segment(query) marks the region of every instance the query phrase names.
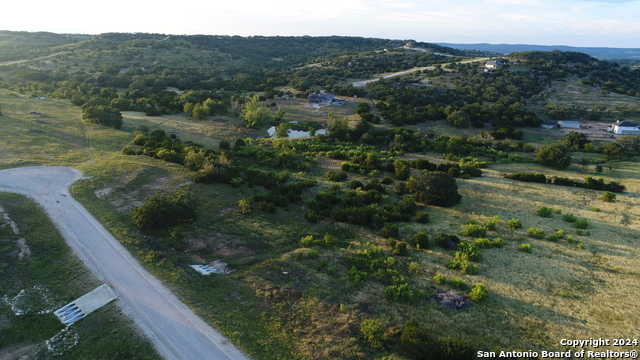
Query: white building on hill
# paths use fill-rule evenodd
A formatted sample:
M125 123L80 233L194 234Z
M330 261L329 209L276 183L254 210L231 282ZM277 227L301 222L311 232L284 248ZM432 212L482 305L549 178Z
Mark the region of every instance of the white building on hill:
M619 121L608 127L609 131L615 134L626 135L640 135L640 126L639 124L627 121Z

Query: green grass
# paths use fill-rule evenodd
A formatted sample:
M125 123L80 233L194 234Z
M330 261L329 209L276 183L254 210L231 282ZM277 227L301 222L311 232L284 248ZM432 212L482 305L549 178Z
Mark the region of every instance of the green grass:
M0 279L0 294L13 297L23 289L30 289L36 286L45 288L50 300L50 308L57 308L93 289L100 284L73 254L46 215L34 202L18 195L0 193L0 204L17 224L20 230L19 236L7 231L0 232ZM114 302L73 325L70 329L79 335L79 344L64 354L64 359L120 359L124 358L147 359L159 359L151 345L134 330L132 323L121 314ZM6 304L0 302L0 349L18 349L30 347L29 353L45 354L44 341L52 337L63 329L63 325L51 314L30 314L23 316L16 316ZM31 251L31 256L19 261L15 248L16 239L23 237Z

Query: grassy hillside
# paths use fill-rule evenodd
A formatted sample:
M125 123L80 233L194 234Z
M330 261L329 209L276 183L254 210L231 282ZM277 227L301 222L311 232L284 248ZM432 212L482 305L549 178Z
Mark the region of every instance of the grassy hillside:
M20 32L0 31L0 63L37 57L47 55L60 50L64 48L64 45L72 44L89 38L91 36L85 35L76 35L58 34L43 32Z

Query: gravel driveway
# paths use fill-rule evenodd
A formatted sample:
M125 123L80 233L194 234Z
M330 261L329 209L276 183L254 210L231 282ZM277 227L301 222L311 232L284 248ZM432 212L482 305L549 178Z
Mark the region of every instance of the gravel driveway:
M43 207L74 252L92 272L96 277L112 286L119 298L117 303L151 341L161 356L167 359L182 359L243 360L248 359L219 333L203 321L178 299L157 279L145 270L111 234L79 203L72 198L68 190L69 186L83 175L75 169L63 167L23 167L0 171L0 191L23 194L33 199Z

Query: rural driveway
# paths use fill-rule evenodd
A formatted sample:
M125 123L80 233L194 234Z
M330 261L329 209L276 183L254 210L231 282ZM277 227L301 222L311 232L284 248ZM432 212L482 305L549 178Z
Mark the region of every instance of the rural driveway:
M0 171L0 191L23 194L33 199L41 205L64 237L67 243L97 278L111 285L119 297L118 304L152 342L160 355L167 359L206 360L246 360L247 358L221 335L197 316L179 300L157 279L145 270L113 236L80 204L72 198L68 190L69 186L83 175L75 169L63 167L23 167Z

